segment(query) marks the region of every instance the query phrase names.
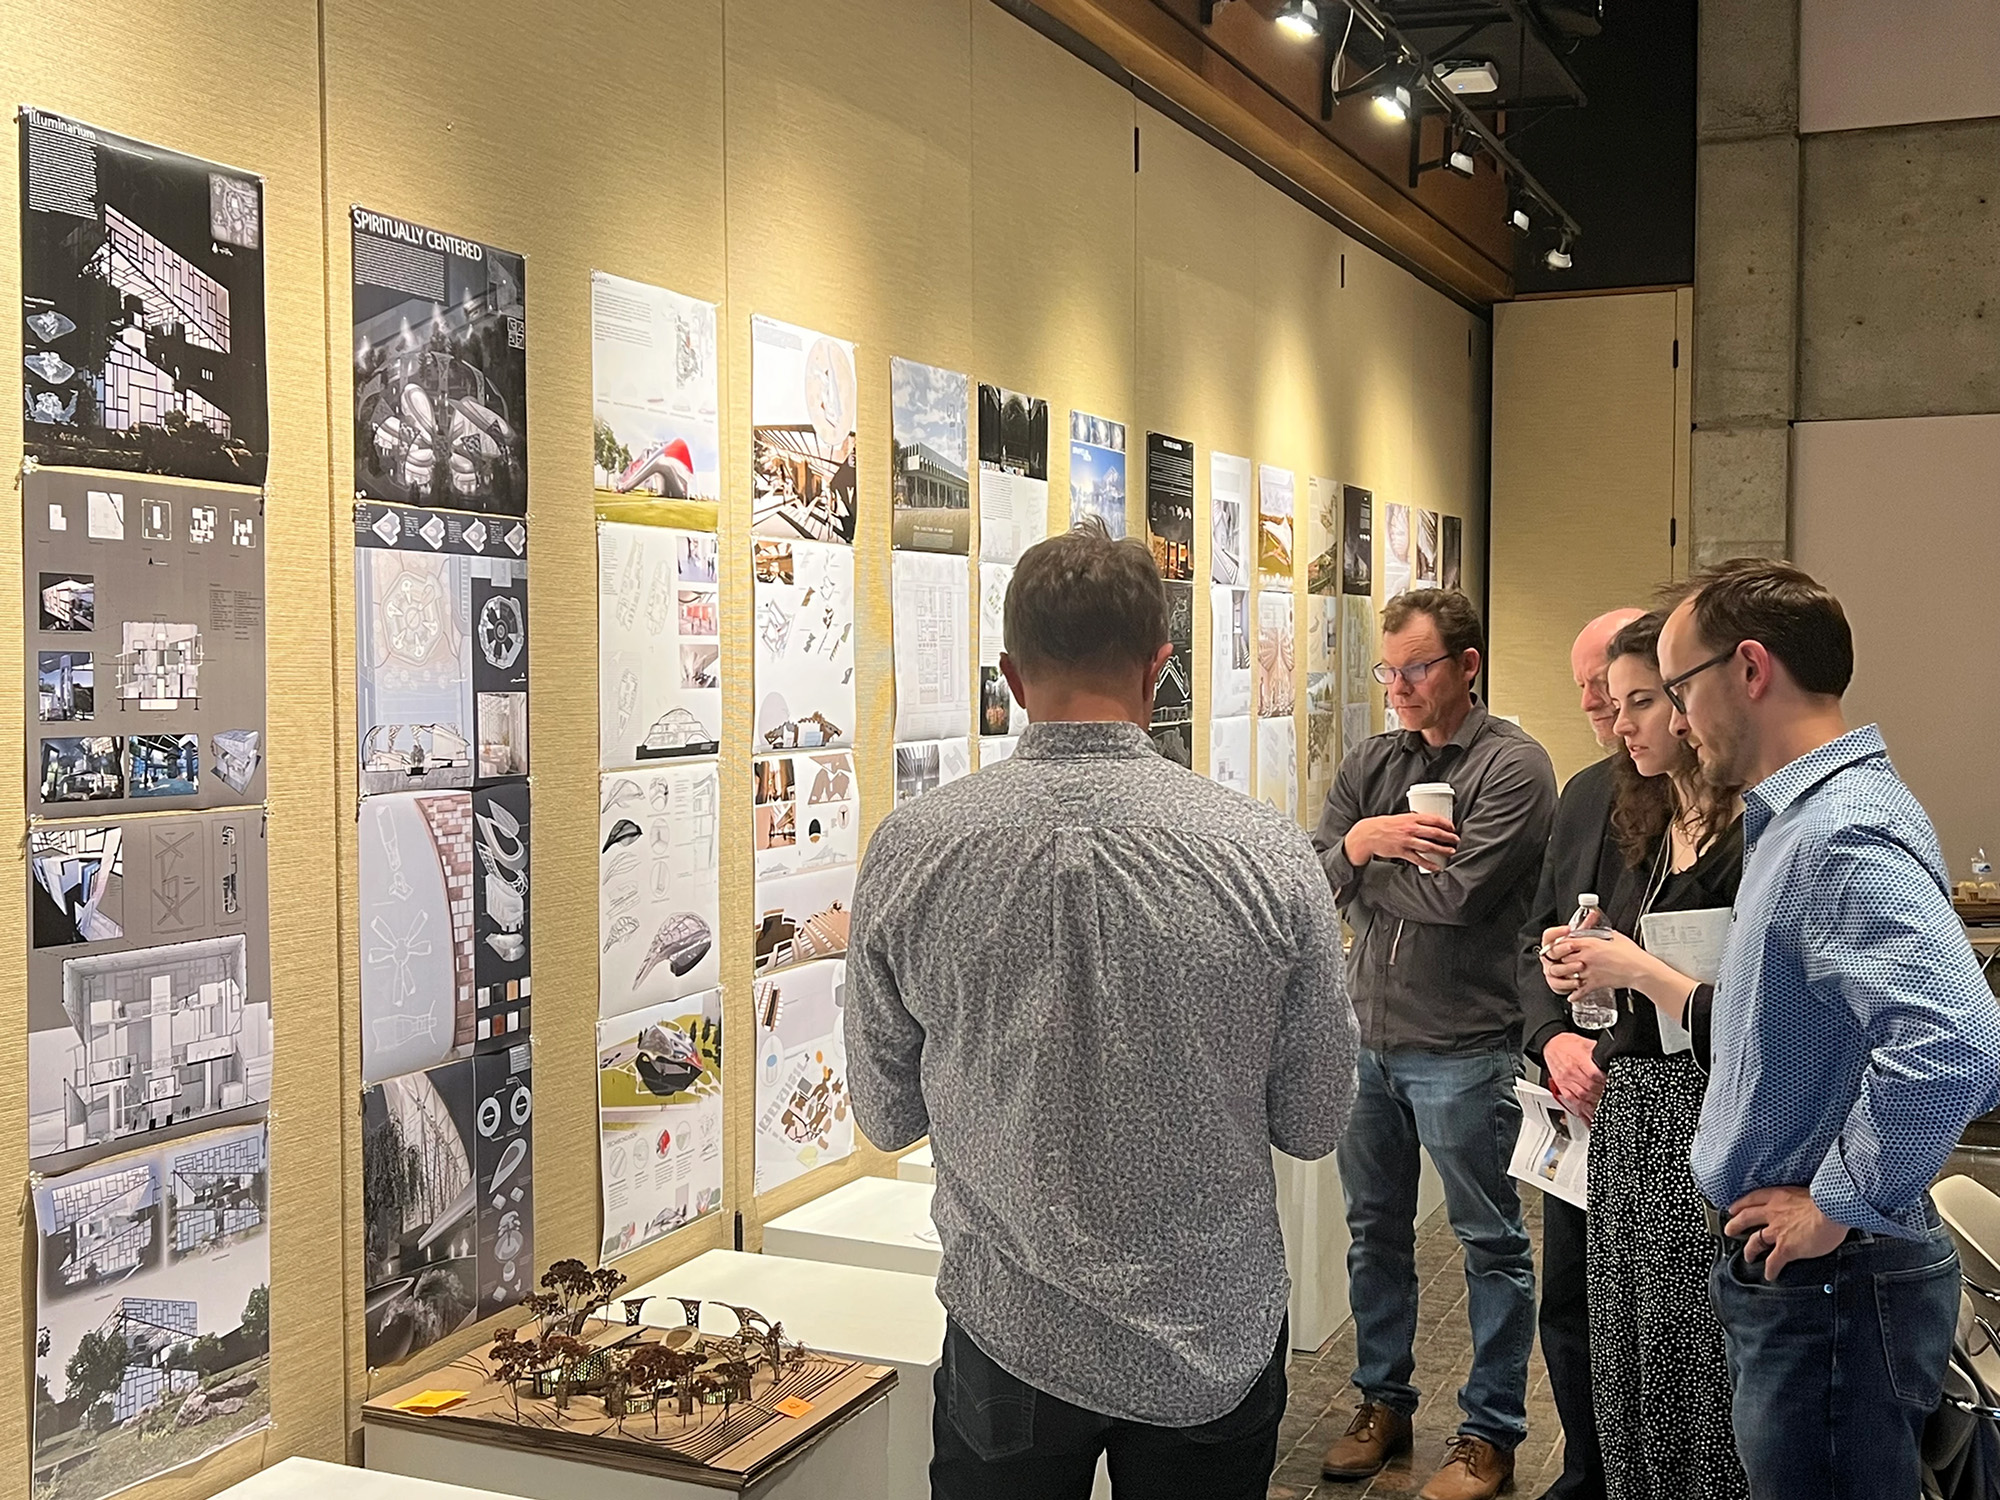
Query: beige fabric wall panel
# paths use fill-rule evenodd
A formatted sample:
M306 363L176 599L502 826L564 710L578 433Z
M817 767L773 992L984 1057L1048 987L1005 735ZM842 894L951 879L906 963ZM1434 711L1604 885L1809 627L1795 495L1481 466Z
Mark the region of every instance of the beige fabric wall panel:
M335 822L326 510L325 311L315 5L291 1L189 5L165 26L156 7L115 1L83 9L40 6L0 2L0 80L10 101L58 111L112 131L263 175L271 439L265 529L267 625L270 922L275 1058L271 1120L272 1429L133 1493L164 1500L207 1494L288 1453L340 1457L345 1427L341 1399L341 1128L346 1118L335 975L337 894L327 844ZM0 955L0 1097L0 1175L17 1184L26 1176L24 906L21 780L0 781L0 815L12 830L10 872L0 890L0 930L14 935ZM0 1494L26 1493L35 1300L31 1213L24 1219L19 1281L0 1303L0 1346L19 1351L20 1393L0 1405ZM10 371L21 365L18 127L9 119L0 151L0 303L0 350ZM19 488L8 484L9 518L0 523L0 590L20 598ZM11 398L0 403L0 453L11 467L22 453L21 411ZM0 694L0 738L17 745L23 732L19 694ZM20 681L22 638L0 631L0 673Z
M917 0L898 6L838 7L811 0L730 8L727 18L728 301L723 322L736 373L724 394L731 416L724 463L728 506L721 547L724 568L748 581L750 325L752 315L775 317L856 342L860 396L859 515L855 542L857 599L857 760L865 835L893 807L893 669L890 608L889 358L904 357L984 376L972 330L973 30L966 0ZM752 909L747 847L729 843L723 890L729 1048L731 1201L747 1208L752 1199L754 1074L750 927L730 916ZM721 792L725 808L750 807L751 612L725 607L726 721ZM761 1223L887 1162L858 1136L856 1154L761 1196L746 1243L761 1245ZM748 818L730 818L730 837L748 840ZM1051 410L1052 479L1056 423L1067 419Z
M1854 631L1857 670L1845 704L1850 725L1879 722L1896 767L1931 814L1954 880L1968 878L1970 857L1978 846L2000 856L2000 783L1992 773L1993 747L2000 742L2000 676L1992 669L2000 637L1990 602L2000 567L2000 538L1988 520L2000 506L2000 416L1978 416L1800 423L1794 429L1794 558L1839 595Z
M590 271L595 267L720 302L724 295L722 7L714 0L647 6L596 0L566 8L557 27L540 7L510 5L467 11L345 0L325 8L332 464L328 517L336 542L333 595L339 626L342 913L355 910L350 274L349 205L360 204L527 255L531 678L534 821L534 1012L537 1184L534 1259L596 1258L600 1213L596 1143L597 787L593 699L596 676L595 530L591 469ZM742 564L723 573L723 614L740 628L727 642L732 737L723 746L728 795L747 809L747 482L732 485L724 542ZM352 1102L359 1092L358 1048L348 1045L342 1122L352 1141L348 1154L350 1359L362 1370L359 1146ZM725 909L748 912L748 818L724 821ZM711 1219L632 1258L632 1272L647 1274L725 1238L726 1225ZM740 1203L748 1180L747 1108L728 1123L726 1186ZM729 951L727 1035L749 1015L747 941ZM725 474L747 478L747 432L724 415ZM488 1340L490 1324L418 1354L414 1370ZM357 955L349 937L344 957L346 1015L358 1007ZM725 390L737 389L739 344L722 341ZM409 1377L401 1368L376 1372L373 1390ZM350 1383L351 1404L371 1389L364 1375ZM662 51L674 59L669 87L661 72Z
M1495 308L1492 407L1491 623L1494 707L1513 715L1548 748L1562 779L1597 757L1568 669L1568 647L1585 621L1612 607L1650 605L1654 589L1671 575L1669 524L1674 512L1677 447L1687 440L1675 417L1679 375L1673 365L1677 294L1668 292L1518 302Z

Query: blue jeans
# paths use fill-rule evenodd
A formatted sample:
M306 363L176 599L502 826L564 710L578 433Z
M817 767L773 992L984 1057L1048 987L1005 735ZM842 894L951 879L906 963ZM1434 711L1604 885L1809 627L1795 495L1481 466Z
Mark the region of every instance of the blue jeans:
M1755 1500L1902 1500L1920 1493L1920 1434L1938 1402L1960 1304L1959 1264L1954 1248L1932 1217L1930 1234L1920 1241L1858 1234L1827 1256L1788 1264L1774 1283L1766 1283L1761 1264L1748 1264L1734 1242L1710 1274L1709 1295L1726 1335L1734 1387L1733 1416L1736 1443Z
M1507 1168L1522 1122L1514 1087L1520 1057L1510 1050L1449 1055L1406 1050L1380 1052L1364 1048L1358 1058L1358 1092L1350 1127L1337 1153L1352 1244L1348 1253L1349 1292L1359 1355L1353 1381L1366 1400L1408 1415L1418 1406L1413 1341L1419 1312L1414 1240L1421 1147L1428 1150L1443 1180L1448 1218L1463 1248L1474 1358L1468 1379L1459 1392L1462 1431L1511 1452L1526 1434L1525 1391L1535 1327L1534 1267L1519 1200Z

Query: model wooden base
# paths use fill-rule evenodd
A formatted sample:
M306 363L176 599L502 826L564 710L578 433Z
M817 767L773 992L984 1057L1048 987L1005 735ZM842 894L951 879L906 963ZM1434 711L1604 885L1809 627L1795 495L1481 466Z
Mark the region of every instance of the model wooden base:
M431 1434L526 1448L726 1489L748 1488L894 1387L896 1370L800 1350L786 1361L781 1377L760 1364L748 1378L749 1396L729 1403L702 1402L684 1417L671 1397L660 1401L656 1410L631 1410L614 1417L603 1393L573 1392L559 1409L555 1395L537 1395L526 1382L517 1389L499 1380L488 1356L475 1352L365 1403L365 1422L421 1428ZM646 1342L726 1360L741 1355L741 1344L688 1329L659 1330L593 1320L585 1339L598 1349L628 1351ZM423 1393L464 1390L466 1399L430 1416L398 1407Z

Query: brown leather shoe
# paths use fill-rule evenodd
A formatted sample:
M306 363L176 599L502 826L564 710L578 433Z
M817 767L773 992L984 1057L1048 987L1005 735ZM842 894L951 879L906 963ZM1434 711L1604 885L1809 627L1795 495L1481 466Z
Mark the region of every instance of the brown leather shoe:
M1410 1449L1412 1437L1411 1418L1381 1405L1364 1401L1357 1410L1346 1434L1329 1448L1323 1459L1323 1477L1334 1480L1358 1480L1373 1476L1393 1457Z
M1459 1434L1448 1440L1446 1462L1419 1493L1420 1500L1487 1500L1513 1489L1514 1461L1512 1452L1502 1452L1486 1441L1466 1434Z

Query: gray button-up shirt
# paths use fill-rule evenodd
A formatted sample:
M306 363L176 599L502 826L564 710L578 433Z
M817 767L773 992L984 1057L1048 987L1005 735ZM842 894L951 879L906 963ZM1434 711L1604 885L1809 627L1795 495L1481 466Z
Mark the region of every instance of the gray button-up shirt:
M917 798L885 819L872 838L855 893L846 1022L850 1084L859 1124L877 1145L896 1150L930 1133L936 1158L935 1222L942 1242L938 1297L980 1348L1018 1379L1091 1412L1158 1425L1194 1426L1234 1410L1271 1358L1289 1295L1270 1148L1317 1159L1340 1142L1355 1092L1356 1025L1343 988L1338 915L1308 839L1282 814L1165 761L1132 723L1034 723L1011 760Z

